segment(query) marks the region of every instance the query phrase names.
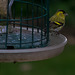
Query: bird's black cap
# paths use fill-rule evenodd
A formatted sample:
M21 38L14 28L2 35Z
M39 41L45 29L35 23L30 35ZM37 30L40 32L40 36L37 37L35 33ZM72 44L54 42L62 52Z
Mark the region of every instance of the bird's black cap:
M62 11L64 15L66 12L63 10L59 9L58 11Z

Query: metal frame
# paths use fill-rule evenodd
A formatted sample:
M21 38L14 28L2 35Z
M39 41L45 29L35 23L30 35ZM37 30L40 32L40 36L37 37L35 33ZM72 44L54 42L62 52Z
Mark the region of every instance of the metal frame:
M10 23L14 25L18 24L20 27L20 43L18 43L20 46L20 50L22 47L22 43L23 45L22 40L22 27L25 26L27 27L27 31L30 26L32 29L32 42L28 42L24 44L32 43L32 48L34 48L34 43L37 42L41 42L40 48L41 47L47 46L49 39L49 0L46 0L45 3L46 3L44 7L43 0L40 1L40 4L38 4L34 3L34 0L31 1L33 2L30 2L22 0L9 0L11 1L8 0L7 13L7 19L0 19L0 21L4 21L2 22L6 21L7 22L6 27L6 35L5 39L6 39L5 43L0 43L1 44L5 44L5 46L6 50L8 45L6 44L8 44L7 39L8 41L7 37L8 39L8 27L10 22L12 22ZM12 4L15 2L20 2L21 3L21 7L20 11L21 9L20 13L21 11L20 18L21 19L16 19L15 12L15 6L14 4L13 14L11 10ZM32 7L32 16L30 19L27 13L26 17L28 17L24 19L23 16L23 4L27 4L27 10L26 8L27 12L29 9L28 5L31 5ZM37 31L38 33L40 29L41 31L41 37L39 41L34 41L34 35L35 37L34 33L34 29L37 28ZM35 6L37 8L36 12L37 10L37 17L34 16L34 8ZM46 28L47 31L45 36L44 37L46 38L43 39L44 28ZM37 22L37 26L35 26L34 21L35 19ZM39 19L41 19L41 26L39 26ZM32 21L32 25L28 24L28 23L28 21ZM27 24L24 24L21 22L26 21L27 23ZM46 43L44 44L43 45L43 40L46 40ZM39 12L40 10L41 14L39 17L38 13L39 14L38 10ZM16 22L20 22L21 23L16 23ZM44 17L44 21L43 19Z

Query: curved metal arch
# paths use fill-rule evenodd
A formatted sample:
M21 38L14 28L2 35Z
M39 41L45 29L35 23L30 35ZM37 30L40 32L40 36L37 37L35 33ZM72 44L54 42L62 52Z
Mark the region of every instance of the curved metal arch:
M14 0L10 0L9 5L9 15L11 19L12 17L12 13L11 8L13 4Z
M32 3L25 1L15 0L10 0L9 5L9 15L11 19L12 17L12 13L11 8L14 2L15 1L21 2L24 3L32 4ZM42 5L34 4L32 5L37 6L44 9L46 11L48 10L46 8L41 6ZM46 15L47 15L47 14L46 13ZM39 17L38 16L38 18L39 18Z

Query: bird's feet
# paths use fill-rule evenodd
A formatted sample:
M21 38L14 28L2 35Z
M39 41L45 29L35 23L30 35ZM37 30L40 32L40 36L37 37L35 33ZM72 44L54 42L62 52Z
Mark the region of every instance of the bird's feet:
M61 34L58 32L51 32L51 36L59 36Z

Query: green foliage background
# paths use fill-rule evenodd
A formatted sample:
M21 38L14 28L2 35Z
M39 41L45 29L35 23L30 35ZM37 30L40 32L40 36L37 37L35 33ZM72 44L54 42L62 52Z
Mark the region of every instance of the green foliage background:
M50 59L39 61L30 62L16 63L17 64L11 63L0 63L0 75L75 75L75 45L67 45L64 50L64 52L60 55L56 57ZM26 69L29 67L30 67L30 69ZM26 66L29 65L28 67Z
M66 17L67 24L66 22L67 26L74 26L75 28L75 0L49 0L50 2L49 1L50 5L50 16L54 14L57 10L57 9L61 9L65 10L68 14L67 19Z

